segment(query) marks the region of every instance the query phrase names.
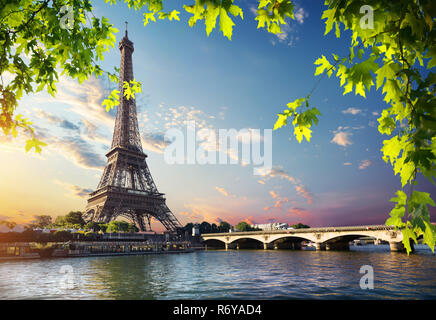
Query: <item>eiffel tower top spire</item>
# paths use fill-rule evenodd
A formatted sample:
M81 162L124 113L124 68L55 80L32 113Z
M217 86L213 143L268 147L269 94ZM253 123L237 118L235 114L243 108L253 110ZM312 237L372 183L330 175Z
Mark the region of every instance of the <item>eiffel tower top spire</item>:
M128 100L124 95L124 82L129 82L134 79L133 76L133 71L132 56L134 49L133 42L128 39L127 26L127 21L125 35L119 43L119 49L121 53L120 71L119 78L120 103L118 107L117 112L112 143L111 151L117 147L143 153L139 131L136 110L136 104L135 100L131 98Z

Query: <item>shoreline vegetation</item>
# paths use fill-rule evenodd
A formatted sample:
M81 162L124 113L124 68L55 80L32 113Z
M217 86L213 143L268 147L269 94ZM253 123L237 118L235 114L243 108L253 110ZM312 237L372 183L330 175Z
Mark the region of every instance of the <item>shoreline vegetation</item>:
M143 234L133 223L118 220L107 223L93 222L87 222L83 219L82 212L78 211L72 211L64 216L59 216L54 219L48 215L35 215L33 221L27 224L21 225L13 221L4 220L0 220L0 242L38 242L42 243L53 242L62 242L74 240L82 240L97 241L102 239L109 234ZM225 233L235 231L259 231L260 229L244 221L240 222L234 226L224 220L217 224L204 221L200 223L189 222L177 233L187 239L194 228L198 228L198 234L219 233ZM308 228L311 227L301 223L288 226L293 229ZM156 232L150 232L156 234Z

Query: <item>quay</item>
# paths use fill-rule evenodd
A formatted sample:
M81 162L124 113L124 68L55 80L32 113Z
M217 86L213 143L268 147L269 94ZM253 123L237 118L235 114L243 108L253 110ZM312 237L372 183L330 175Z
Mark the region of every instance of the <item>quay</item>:
M41 244L28 242L0 243L0 260L33 259L47 258L78 257L103 256L136 255L159 254L184 253L192 252L196 249L191 247L191 243L187 241L158 241L154 242L148 241L129 241L116 240L112 241L72 241Z

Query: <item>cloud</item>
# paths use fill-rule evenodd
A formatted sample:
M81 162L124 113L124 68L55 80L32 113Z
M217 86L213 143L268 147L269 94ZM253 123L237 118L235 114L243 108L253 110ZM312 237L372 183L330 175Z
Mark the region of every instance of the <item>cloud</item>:
M346 162L342 165L349 166L353 165L352 164L351 162Z
M248 223L250 225L258 224L255 222L257 221L255 221L253 216L250 216L244 220L243 221Z
M289 201L289 199L285 197L286 198L280 198L275 202L273 207L279 210L280 211L282 210L283 206L284 203L288 203Z
M90 189L82 188L76 185L71 184L63 182L58 180L54 180L55 183L63 187L71 192L74 197L81 198L88 198L90 193L94 191L95 190Z
M269 193L275 201L273 207L267 206L269 207L264 207L265 212L266 211L268 211L273 208L274 208L280 211L282 210L284 204L289 202L289 199L286 197L282 197L277 193L273 190L272 189Z
M313 194L307 190L307 189L302 183L292 176L287 172L282 169L277 167L273 167L268 174L265 171L264 173L260 172L263 179L264 180L260 180L257 182L263 181L264 185L265 181L271 178L277 178L286 180L292 183L293 184L298 195L299 195L307 200L309 204L313 204ZM273 191L269 191L272 196L271 192L272 192L276 193Z
M291 207L290 209L289 207L288 213L291 215L296 216L300 218L305 218L309 216L310 214L311 213L307 210L303 208L295 207Z
M299 7L299 8L295 10L294 15L295 20L302 24L304 23L304 19L308 17L310 15L301 7Z
M215 189L220 193L226 197L230 196L229 195L228 191L227 191L223 188L216 186Z
M216 190L220 193L226 197L237 198L239 197L235 194L233 194L225 189L226 188L216 186L215 189ZM245 201L246 199L247 201L247 197L243 196L238 198Z
M363 170L370 166L373 163L369 160L362 160L358 168L359 170Z
M334 136L330 142L333 143L335 143L341 146L346 147L352 144L350 137L353 134L350 132L346 132L342 131L342 127L339 127L338 130L334 131Z
M106 161L100 153L94 153L95 148L79 136L74 137L67 137L59 138L53 137L50 145L54 148L56 152L59 152L63 155L69 160L71 160L78 165L85 168L90 169L96 169L100 170L104 168Z
M298 194L304 198L308 201L308 204L312 204L313 203L313 199L312 194L308 191L307 190L303 185L296 185L295 187Z
M285 24L281 25L280 26L282 32L275 35L277 38L278 42L283 43L291 47L295 44L295 42L299 40L301 38L295 34L296 32L289 24L287 21ZM271 42L273 46L277 43L273 39Z
M279 196L276 192L272 190L272 191L269 192L271 196L275 199L279 197Z
M107 93L103 87L103 83L100 79L92 78L80 84L76 81L65 77L62 77L58 87L58 92L56 96L56 102L64 103L70 106L70 110L78 115L82 118L97 124L103 125L109 128L113 128L116 110L112 110L111 112L106 112L104 108L101 104Z
M43 119L45 119L49 122L57 125L60 127L65 129L78 131L79 127L71 122L65 119L63 119L51 113L45 111L41 109L34 109L36 117Z
M101 143L105 145L111 145L111 141L110 138L97 132L98 128L99 128L94 122L86 120L87 119L82 119L82 122L84 127L84 131L81 135L84 139L92 141Z
M170 142L166 141L164 138L164 133L146 133L142 135L143 138L141 139L144 149L158 153L163 153L165 148L167 147Z
M349 107L348 109L342 111L342 113L347 114L357 115L358 114L362 112L362 111L363 110L352 107Z
M76 130L76 132L80 128L71 122L67 120L62 120L59 125L61 125L59 126L65 129L72 130Z
M257 16L257 11L256 7L252 6L251 5L249 9L251 13L255 16Z
M259 174L266 180L270 178L278 177L278 178L287 180L293 183L297 182L296 181L296 179L288 174L287 172L282 169L277 167L273 167L269 172L270 173L266 173L266 169L263 173L261 169L258 170Z

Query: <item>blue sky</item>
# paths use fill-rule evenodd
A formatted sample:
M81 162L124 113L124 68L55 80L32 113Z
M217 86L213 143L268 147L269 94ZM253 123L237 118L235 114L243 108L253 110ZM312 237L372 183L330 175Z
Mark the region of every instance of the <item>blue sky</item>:
M168 165L163 161L162 138L165 130L174 127L183 128L183 120L193 119L207 127L218 129L272 129L278 113L282 111L288 102L307 95L316 82L314 61L323 54L329 58L333 52L341 56L348 54L349 34L344 33L340 40L332 34L324 36L324 22L320 19L324 8L321 1L295 1L297 18L285 26L283 34L276 36L257 28L252 1L240 1L245 19L236 18L231 42L216 29L207 38L203 22L191 29L187 23L189 16L181 7L180 1L168 1L168 10L176 9L181 12L181 21L160 21L143 26L141 14L122 5L112 6L94 0L94 15L107 17L120 31L117 35L117 43L124 34L124 21L128 21L129 38L134 42L135 50L133 57L135 78L142 82L143 93L137 97L139 125L149 166L159 191L166 193L167 203L182 223L205 220L212 222L226 220L234 224L243 220L260 223L271 221L294 223L301 222L316 226L332 226L366 224L383 224L392 206L389 200L400 186L399 177L394 177L392 168L382 161L380 150L383 138L377 131L377 117L385 105L380 91L371 90L366 99L351 93L343 96L336 77L323 79L312 95L311 104L319 108L322 114L318 125L313 130L311 142L298 143L288 127L273 132L273 173L263 177L253 175L251 166L233 165ZM86 204L86 193L97 186L112 135L114 111L108 114L100 104L108 87L102 81L93 79L82 85L68 79L61 79L58 97L54 99L44 94L24 98L18 110L31 118L49 146L39 155L25 154L19 142L6 140L0 147L5 162L12 166L14 175L0 165L6 183L0 184L2 195L8 194L9 201L0 201L0 216L28 218L35 214L63 215L70 210L82 210ZM110 70L119 65L120 55L118 48L114 48L105 55L104 68ZM29 185L27 203L16 201L23 195L18 185ZM422 189L434 193L435 187L424 182Z

